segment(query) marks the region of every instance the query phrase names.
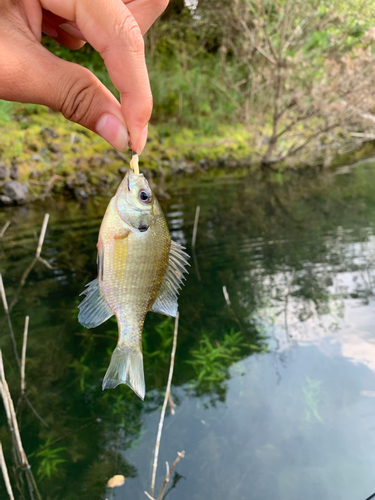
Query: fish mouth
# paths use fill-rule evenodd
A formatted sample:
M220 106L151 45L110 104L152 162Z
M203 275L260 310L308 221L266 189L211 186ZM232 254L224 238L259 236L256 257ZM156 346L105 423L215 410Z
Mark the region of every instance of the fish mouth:
M138 230L141 232L144 232L148 230L149 226L146 224L141 224L138 226Z

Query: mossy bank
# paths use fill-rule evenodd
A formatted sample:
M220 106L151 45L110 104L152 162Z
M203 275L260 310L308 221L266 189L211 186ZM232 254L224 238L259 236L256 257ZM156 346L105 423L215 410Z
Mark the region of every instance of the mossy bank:
M62 196L80 199L113 192L128 167L130 156L126 153L119 153L93 132L66 120L61 114L41 106L29 105L18 105L2 102L3 115L0 108L0 204L19 204L53 196ZM167 195L168 183L179 177L203 175L219 175L234 169L259 171L260 160L265 144L260 142L255 147L253 133L243 126L219 126L216 134L207 135L201 132L182 128L174 130L150 125L148 142L140 159L140 167L159 196ZM351 157L352 161L372 153L373 147L368 143L366 148ZM277 166L278 174L289 168L296 169L296 164L287 165L284 161ZM324 163L322 159L310 163L314 170L320 169ZM335 160L333 164L342 164L348 161L345 156ZM306 167L307 161L300 161ZM5 105L12 108L3 110Z
M115 187L126 170L130 158L127 153L119 153L94 133L76 124L69 122L60 114L40 106L20 105L13 109L12 118L0 120L0 193L4 193L4 186L12 179L23 185L27 185L27 196L18 202L29 201L59 194L80 198L107 192ZM148 143L140 159L140 166L159 191L165 190L165 183L172 174L190 174L216 168L248 167L257 161L250 147L252 135L242 126L221 128L217 135L206 136L199 132L182 129L173 134L159 131L157 127L150 125ZM2 204L7 203L6 196Z

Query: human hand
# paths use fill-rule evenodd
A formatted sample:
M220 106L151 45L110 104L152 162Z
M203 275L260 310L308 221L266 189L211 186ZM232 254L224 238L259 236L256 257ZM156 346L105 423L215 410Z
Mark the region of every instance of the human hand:
M0 5L0 99L46 105L62 112L66 118L96 132L118 150L124 151L131 139L133 150L139 153L143 150L147 137L147 126L152 110L152 98L145 61L143 35L167 6L169 0L1 0ZM87 41L101 54L113 83L120 92L121 104L101 82L88 70L76 64L61 60L46 49L40 44L42 31L70 49L78 49Z

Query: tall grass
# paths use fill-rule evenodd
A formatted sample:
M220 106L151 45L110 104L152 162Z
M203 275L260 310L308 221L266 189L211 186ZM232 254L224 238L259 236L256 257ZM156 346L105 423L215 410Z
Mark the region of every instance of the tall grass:
M166 61L165 56L158 59L150 60L148 66L154 101L153 122L163 124L167 124L172 128L177 126L199 129L204 133L216 132L219 124L231 122L234 115L241 105L239 94L234 89L228 91L220 83L222 78L219 58L216 54L196 59L187 67L180 63L176 57L172 56Z
M219 123L225 123L232 122L234 114L241 106L240 94L223 83L223 78L233 78L236 69L227 64L225 68L221 67L219 53L212 54L197 50L196 40L182 41L176 47L172 35L164 35L159 41L156 50L152 56L147 57L147 63L154 102L152 122L172 130L178 127L199 129L204 133L217 131ZM72 52L50 39L43 37L43 44L56 55L66 60L80 64L92 71L99 79L105 85L118 97L118 92L112 83L102 59L99 54L88 45L78 51ZM196 55L191 58L192 46Z

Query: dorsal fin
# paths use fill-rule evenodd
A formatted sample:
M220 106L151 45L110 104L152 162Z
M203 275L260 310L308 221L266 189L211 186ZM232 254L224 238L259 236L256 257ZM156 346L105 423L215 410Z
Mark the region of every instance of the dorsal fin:
M190 256L182 250L185 248L172 240L171 243L168 265L165 276L158 295L150 310L170 316L175 317L177 313L178 305L177 301L178 291L183 283L184 275L182 274L187 273L186 266L189 265L186 259Z

